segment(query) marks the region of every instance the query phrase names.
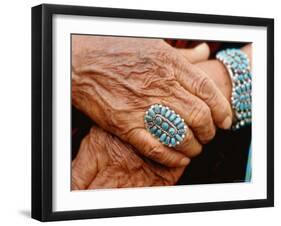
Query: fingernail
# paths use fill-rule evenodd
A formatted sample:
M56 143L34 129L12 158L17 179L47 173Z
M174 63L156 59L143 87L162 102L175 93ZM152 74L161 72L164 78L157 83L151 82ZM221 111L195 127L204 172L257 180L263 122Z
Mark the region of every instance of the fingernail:
M190 161L190 159L188 158L183 158L180 162L181 167L182 166L186 166Z
M229 116L223 121L222 126L222 128L225 129L229 129L231 127L232 121L231 117Z
M207 60L210 54L210 49L207 43L203 42L205 43L202 43L196 46L195 49L197 53L198 53L200 57L199 59L203 59L200 61L205 60Z
M205 42L203 43L201 43L194 48L197 50L199 50L204 49L204 50L209 47L208 46Z

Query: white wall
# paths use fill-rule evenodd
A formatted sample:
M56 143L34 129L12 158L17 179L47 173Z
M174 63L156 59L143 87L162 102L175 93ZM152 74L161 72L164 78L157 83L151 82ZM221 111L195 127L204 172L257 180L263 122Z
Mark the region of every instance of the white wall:
M43 2L30 0L28 1L1 1L0 40L0 101L1 105L0 118L0 158L0 225L37 225L38 222L29 218L30 210L30 181L31 131L30 124L31 92L30 59L31 39L31 22L30 7ZM277 89L281 83L280 79L281 69L279 62L281 58L280 50L281 30L281 21L280 6L277 5L278 1L269 0L265 1L247 1L243 0L229 1L210 0L206 1L198 0L192 1L174 0L170 1L134 0L123 1L111 0L101 1L72 0L64 1L48 1L48 3L82 5L125 8L134 8L152 10L175 11L198 13L223 14L231 15L275 18L275 61L276 65L275 76L275 122L276 139L275 152L275 172L276 208L268 208L241 210L193 213L138 217L75 221L55 223L62 225L143 225L159 224L164 225L180 224L189 225L242 225L246 224L257 225L265 225L271 221L275 222L280 221L281 201L280 193L281 183L280 175L281 169L280 164L277 164L281 156L279 150L281 146L281 131L276 129L281 125L280 121L281 109L280 105L281 89ZM275 226L276 223L269 223Z

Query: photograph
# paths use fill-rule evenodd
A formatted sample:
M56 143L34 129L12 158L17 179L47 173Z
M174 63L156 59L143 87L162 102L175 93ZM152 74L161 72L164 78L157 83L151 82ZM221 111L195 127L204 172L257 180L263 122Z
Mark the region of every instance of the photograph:
M62 226L76 225L171 226L184 222L188 225L222 225L227 226L252 225L257 226L280 221L281 197L278 193L281 183L277 174L281 171L281 164L275 164L281 155L275 148L281 147L281 139L278 140L281 106L275 105L281 95L278 85L281 81L281 67L276 60L281 51L276 51L281 35L281 18L278 2L261 1L256 4L243 0L232 2L218 0L206 1L118 1L114 0L96 1L15 1L5 1L1 6L1 66L1 132L1 158L1 225L32 226L47 222Z
M174 39L146 37L131 37L73 33L70 35L71 95L71 191L83 190L187 185L196 185L227 183L250 183L252 179L251 155L252 111L252 43L248 42L183 39Z
M267 207L274 206L274 109L274 20L269 18L129 9L44 4L32 7L32 201L32 218L42 221L50 221L160 214Z

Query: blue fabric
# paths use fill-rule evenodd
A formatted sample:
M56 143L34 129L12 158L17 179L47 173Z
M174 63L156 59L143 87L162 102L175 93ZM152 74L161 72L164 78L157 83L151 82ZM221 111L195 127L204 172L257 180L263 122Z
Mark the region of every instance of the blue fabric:
M252 173L252 149L250 145L248 156L247 165L246 169L245 182L249 182L251 181Z

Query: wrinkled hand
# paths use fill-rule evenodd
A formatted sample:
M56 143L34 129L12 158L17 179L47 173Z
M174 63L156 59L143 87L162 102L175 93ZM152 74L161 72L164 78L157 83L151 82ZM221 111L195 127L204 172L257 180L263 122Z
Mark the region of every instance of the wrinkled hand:
M215 123L218 127L225 128L231 127L232 115L230 105L211 79L201 70L187 62L182 53L168 45L164 41L155 39L96 37L80 36L74 35L72 39L72 101L75 106L90 117L100 126L133 146L143 155L166 166L175 167L184 166L189 163L189 158L199 154L202 148L201 144L208 142L215 134ZM155 103L166 105L181 115L190 128L184 140L176 149L165 147L148 133L144 128L143 116L148 108Z
M211 59L212 60L202 61L197 61L195 65L201 69L208 74L208 75L214 82L223 95L225 96L227 100L231 103L232 84L231 81L229 74L226 68L219 60ZM252 44L248 44L241 48L241 49L248 57L250 61L250 65L251 67L252 59Z
M126 144L116 137L97 127L93 127L88 135L82 141L78 154L72 164L72 189L75 190L101 188L115 188L153 186L174 185L182 174L184 167L176 168L169 168L143 158L139 156L137 151L130 145Z

